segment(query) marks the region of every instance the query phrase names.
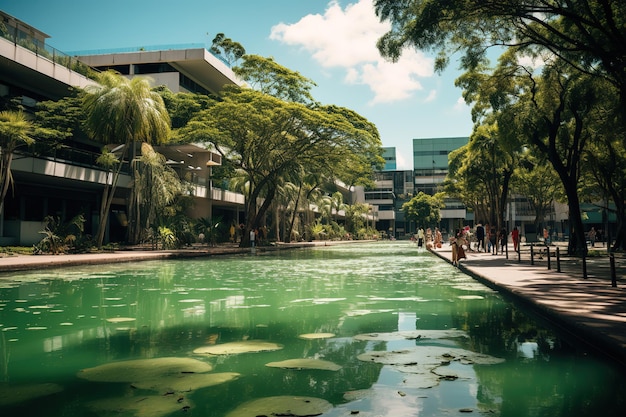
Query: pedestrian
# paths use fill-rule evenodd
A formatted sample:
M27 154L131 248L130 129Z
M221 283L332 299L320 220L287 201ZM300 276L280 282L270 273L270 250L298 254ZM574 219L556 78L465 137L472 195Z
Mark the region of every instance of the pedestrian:
M255 246L256 230L255 229L251 229L249 235L251 248Z
M476 227L476 237L478 244L477 243L477 248L478 252L480 252L482 247L482 251L486 251L485 244L485 229L483 225L479 222Z
M423 228L421 227L420 227L417 233L418 237L417 236L418 242L418 247L420 248L422 247L424 243L425 233Z
M544 227L543 232L544 243L546 247L550 245L550 240L549 233L547 228L545 228Z
M514 251L516 252L518 251L519 239L519 231L517 227L518 226L515 226L511 234L514 247Z
M596 231L594 227L591 227L590 232L589 230L588 235L591 244L591 248L595 246L596 236Z
M230 230L229 228L230 241L231 243L235 243L235 231L236 231L234 223L231 223Z
M437 248L441 248L442 246L442 234L440 230L436 227L435 230L435 234L434 247Z
M452 252L452 263L454 266L458 266L459 243L458 238L460 232L457 228L454 235L450 237L450 244Z
M505 248L506 244L507 246L508 234L507 229L503 227L500 232L499 237L500 238L499 241L501 253L504 254Z

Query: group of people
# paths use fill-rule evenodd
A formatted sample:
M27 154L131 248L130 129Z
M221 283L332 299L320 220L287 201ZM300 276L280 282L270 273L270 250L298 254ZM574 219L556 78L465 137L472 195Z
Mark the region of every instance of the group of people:
M412 238L412 240L416 241L419 248L425 247L429 249L433 249L442 248L443 238L441 231L436 226L433 231L430 227L424 230L421 226Z

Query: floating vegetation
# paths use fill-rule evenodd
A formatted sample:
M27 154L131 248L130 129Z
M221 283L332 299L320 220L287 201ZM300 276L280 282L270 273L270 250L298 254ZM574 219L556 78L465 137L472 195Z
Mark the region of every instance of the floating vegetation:
M223 355L247 353L251 353L280 350L284 347L282 345L270 342L258 340L248 340L246 341L231 342L217 345L206 346L195 349L192 353L199 354Z
M163 376L157 379L145 380L132 383L133 387L141 389L156 391L161 393L180 392L186 392L217 385L232 381L239 378L240 374L232 372L225 372L221 373L182 373L174 375Z
M409 340L444 339L467 338L468 336L466 332L454 329L447 330L420 330L404 331L384 333L375 333L361 334L354 336L354 339L362 341L388 341Z
M165 357L163 358L143 359L123 361L108 363L96 367L84 369L78 372L77 377L96 382L127 382L132 383L188 373L203 373L211 371L213 368L211 364L195 359L189 358Z
M458 299L471 300L480 300L484 299L484 297L479 295L463 295L457 297Z
M57 384L51 383L44 383L40 384L36 384L16 386L9 386L4 384L0 384L0 406L15 404L25 401L54 394L63 391L63 387Z
M136 319L135 318L121 317L118 317L114 318L110 318L106 319L107 322L112 323L120 323L136 321Z
M276 396L254 400L244 403L231 412L226 415L226 417L274 416L305 417L322 415L333 408L332 404L325 400L312 397Z
M93 412L101 416L111 416L130 415L138 417L156 417L165 416L178 411L187 411L193 406L186 398L172 395L165 396L161 395L155 396L142 396L111 398L107 398L90 402L88 405Z
M502 363L503 359L458 348L435 346L417 346L413 348L396 351L375 351L367 352L358 356L358 360L380 363L384 365L389 365L400 372L411 374L411 378L405 380L408 386L416 388L428 388L437 385L440 379L452 380L458 379L459 375L439 368L454 362L464 365L490 365Z
M306 334L302 334L298 336L299 338L304 339L320 339L331 338L335 336L335 334L333 333L310 333Z
M270 367L288 369L295 369L299 370L306 369L325 370L332 371L338 371L342 367L332 362L318 359L308 358L310 359L291 359L280 361L267 363L266 366Z

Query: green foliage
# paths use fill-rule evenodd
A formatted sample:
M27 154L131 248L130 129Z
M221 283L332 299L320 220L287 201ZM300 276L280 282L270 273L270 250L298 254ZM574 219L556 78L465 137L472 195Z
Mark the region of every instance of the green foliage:
M90 238L83 236L85 219L83 215L79 214L66 223L62 222L59 217L51 216L47 216L44 220L45 226L44 230L40 231L44 236L40 242L34 246L33 253L38 254L55 254L83 252L89 250L92 246Z
M221 236L223 236L226 225L222 222L222 216L217 216L219 217L213 218L203 217L196 220L194 228L196 235L200 237L202 243L206 243L213 246L217 243Z
M240 43L236 42L229 38L225 37L224 33L218 33L212 41L212 45L209 50L217 56L223 58L228 65L231 66L237 62L241 58L245 55L245 48Z
M420 191L417 195L407 202L402 205L402 211L404 211L406 218L419 224L424 225L437 224L440 220L440 209L443 205L441 196L431 196Z

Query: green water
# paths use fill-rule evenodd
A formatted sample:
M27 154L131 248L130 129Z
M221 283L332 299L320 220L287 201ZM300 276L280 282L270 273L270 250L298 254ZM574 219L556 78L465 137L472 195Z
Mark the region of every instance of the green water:
M0 415L40 416L161 415L225 416L249 400L275 396L303 396L322 399L333 406L323 416L429 416L477 414L499 416L624 416L624 375L612 364L599 359L570 344L494 292L430 254L419 251L409 242L370 243L249 255L95 266L0 276ZM193 358L213 365L213 373L236 372L240 377L227 383L188 391L148 391L130 383L91 382L76 376L81 370L114 361L163 357ZM403 351L430 346L462 349L505 361L493 364L477 364L473 361L453 360L434 371L456 376L428 384L422 382L434 376L412 372L408 364L396 367L357 357L371 351ZM94 410L98 400L113 404L121 397L143 404L148 395L181 404L174 412L124 411L119 407L109 414ZM193 353L195 348L256 339L280 344L281 350L215 356ZM338 371L268 368L269 362L302 358L324 359L342 367ZM455 329L463 332L463 337L389 337L387 333ZM298 336L313 333L331 333L335 336L310 340ZM37 397L25 395L33 384ZM362 340L356 335L368 335L376 340Z

